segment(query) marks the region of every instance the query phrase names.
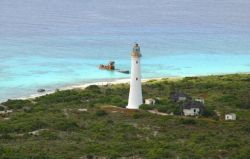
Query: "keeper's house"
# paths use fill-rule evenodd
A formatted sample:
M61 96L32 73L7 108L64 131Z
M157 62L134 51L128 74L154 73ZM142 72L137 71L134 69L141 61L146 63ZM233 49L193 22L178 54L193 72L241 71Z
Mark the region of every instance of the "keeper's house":
M182 112L184 116L197 116L202 114L204 109L204 104L200 102L194 101L189 101L182 104Z

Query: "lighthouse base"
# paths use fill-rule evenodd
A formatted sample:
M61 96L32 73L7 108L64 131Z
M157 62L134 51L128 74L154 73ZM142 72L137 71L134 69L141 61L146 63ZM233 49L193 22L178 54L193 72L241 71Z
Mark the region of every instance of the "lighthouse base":
M126 109L139 109L139 106L128 106L130 105L126 106Z

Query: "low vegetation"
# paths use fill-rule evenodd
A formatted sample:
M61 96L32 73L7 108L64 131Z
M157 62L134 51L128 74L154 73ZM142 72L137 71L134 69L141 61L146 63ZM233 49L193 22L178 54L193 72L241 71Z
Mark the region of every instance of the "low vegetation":
M233 75L199 77L187 77L176 81L165 79L159 81L153 80L143 84L143 92L144 98L153 98L157 99L155 106L146 105L142 105L140 110L134 111L123 109L127 104L127 100L129 91L129 85L123 84L108 86L90 86L84 90L73 89L75 90L57 91L56 93L30 100L9 100L1 104L6 108L14 111L8 115L0 116L0 158L33 158L40 159L49 158L53 159L70 158L89 158L100 157L113 158L130 157L159 159L160 158L214 158L245 159L250 157L250 75L244 74L235 74ZM193 117L185 117L181 116L181 110L178 104L171 101L169 98L171 92L177 90L183 92L193 97L203 97L205 100L205 109L203 115L197 118ZM224 121L224 114L231 112L237 113L237 121ZM172 113L175 115L160 115L149 113L148 110L155 110L168 114ZM82 112L77 109L86 109L87 111Z

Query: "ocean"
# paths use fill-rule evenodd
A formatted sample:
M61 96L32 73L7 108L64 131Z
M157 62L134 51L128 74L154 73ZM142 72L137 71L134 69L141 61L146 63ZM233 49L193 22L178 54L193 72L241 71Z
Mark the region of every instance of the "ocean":
M171 1L161 0L125 0L36 0L0 0L0 101L26 96L36 93L37 89L42 88L52 90L66 86L101 81L129 78L129 75L116 72L103 71L98 69L99 64L104 64L113 59L116 63L116 67L122 69L130 69L130 52L135 41L141 45L142 56L142 78L177 76L188 76L250 72L250 0L211 0L207 1L193 0L175 0Z

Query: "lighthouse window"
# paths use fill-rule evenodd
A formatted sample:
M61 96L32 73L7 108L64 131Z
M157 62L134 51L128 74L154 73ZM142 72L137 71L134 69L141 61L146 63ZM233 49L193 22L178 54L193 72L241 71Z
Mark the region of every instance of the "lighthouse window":
M138 64L138 61L136 61L136 64Z
M138 78L135 79L138 80Z

